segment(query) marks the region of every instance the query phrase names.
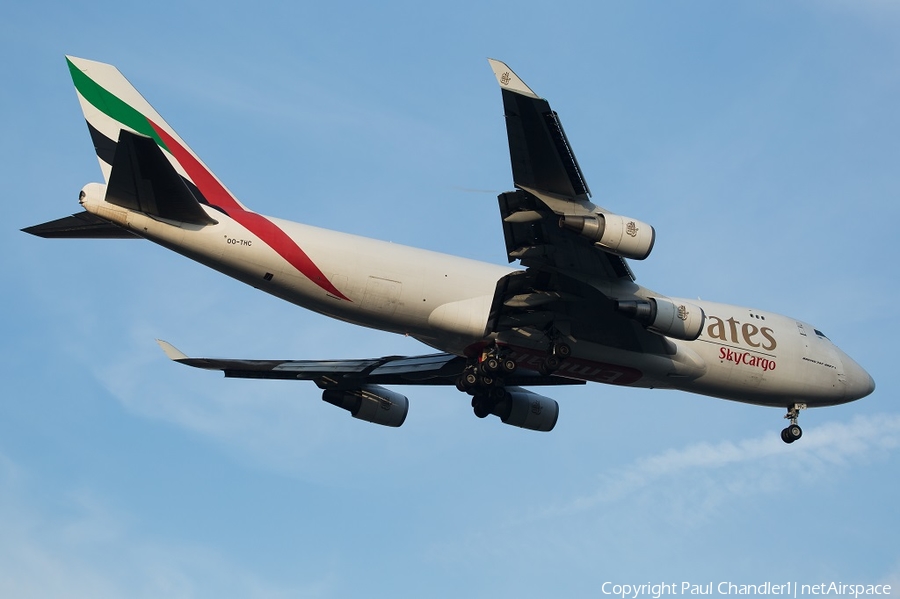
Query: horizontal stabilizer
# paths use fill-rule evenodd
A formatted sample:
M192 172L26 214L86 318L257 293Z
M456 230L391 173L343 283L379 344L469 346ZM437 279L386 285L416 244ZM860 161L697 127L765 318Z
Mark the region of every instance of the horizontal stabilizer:
M169 220L198 225L216 224L215 220L209 216L164 154L154 139L132 133L122 128L119 135L107 188L106 202Z
M98 217L86 211L74 215L22 229L21 231L44 238L69 238L92 239L131 239L139 237L128 230Z

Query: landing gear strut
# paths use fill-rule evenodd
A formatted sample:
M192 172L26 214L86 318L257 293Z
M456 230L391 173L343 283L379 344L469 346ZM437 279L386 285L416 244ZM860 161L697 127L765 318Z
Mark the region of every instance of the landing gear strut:
M788 411L784 418L789 419L790 423L786 428L781 431L781 437L784 442L789 444L799 439L802 435L802 430L798 424L799 411L807 408L807 405L802 403L796 403L788 408Z

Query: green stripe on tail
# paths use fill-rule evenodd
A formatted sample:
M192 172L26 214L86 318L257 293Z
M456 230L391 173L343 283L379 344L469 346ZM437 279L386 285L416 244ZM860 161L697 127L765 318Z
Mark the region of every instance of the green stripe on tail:
M75 65L67 58L66 60L76 89L86 101L111 118L141 134L154 139L160 146L168 151L169 149L148 121L144 115L102 87Z

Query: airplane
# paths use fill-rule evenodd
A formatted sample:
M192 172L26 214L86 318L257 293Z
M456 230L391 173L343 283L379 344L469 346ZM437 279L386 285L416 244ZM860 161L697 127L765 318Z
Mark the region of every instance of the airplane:
M781 440L791 444L803 435L798 420L801 409L846 403L870 395L876 386L870 374L809 323L764 310L670 297L638 285L626 260L645 260L654 248L654 227L590 203L591 192L556 112L502 61L488 59L502 94L514 189L497 196L509 265L502 266L318 228L255 213L237 199L113 65L67 56L67 62L105 181L85 185L78 196L82 212L22 230L44 238L146 239L302 308L358 325L413 337L438 353L353 360L274 360L190 358L165 341L158 342L170 360L189 366L223 372L226 377L314 381L325 400L361 420L391 427L402 425L409 411L408 398L384 385L454 385L469 396L476 417L496 416L505 424L538 431L552 431L560 415L557 401L525 388L595 383L634 387L671 389L788 410Z

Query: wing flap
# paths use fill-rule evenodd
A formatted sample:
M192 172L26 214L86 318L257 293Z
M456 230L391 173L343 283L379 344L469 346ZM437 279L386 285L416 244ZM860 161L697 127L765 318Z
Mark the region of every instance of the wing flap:
M624 279L633 280L634 276L624 259L618 256L598 249L587 239L560 228L558 215L541 200L527 191L521 190L499 194L498 199L509 263L519 259L524 266L584 273L589 276L598 276L610 280Z
M498 281L486 328L486 334L513 332L534 338L543 338L551 325L558 331L582 341L633 352L668 353L665 337L648 331L634 321L624 317L615 310L613 301L589 282L575 278L562 271L553 272L531 268L524 271L513 272Z

